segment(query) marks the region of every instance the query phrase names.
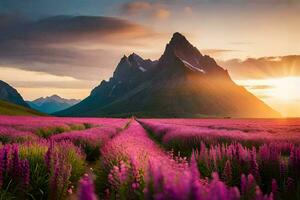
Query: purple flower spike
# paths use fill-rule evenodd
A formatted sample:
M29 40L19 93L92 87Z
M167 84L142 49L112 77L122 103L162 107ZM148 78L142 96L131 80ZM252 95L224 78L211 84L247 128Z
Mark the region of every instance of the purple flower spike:
M53 149L53 141L51 141L50 145L45 155L45 162L46 166L50 171L51 165L51 160Z
M5 146L3 150L3 158L2 156L3 169L4 171L8 170L10 162L9 164L9 160L10 148L9 146Z
M243 174L242 173L241 180L241 193L244 194L245 194L245 193L247 189L247 180L245 175Z
M252 150L251 155L250 153L251 158L250 165L250 173L254 176L256 180L259 180L260 176L259 172L259 168L258 164L256 160L256 154L255 150Z
M278 187L277 183L275 179L272 179L272 193L275 198L277 195Z
M59 163L56 159L54 166L54 173L52 177L51 178L51 183L50 183L52 191L55 193L57 192L57 187L59 176L60 169L59 168Z
M30 181L30 174L29 161L27 160L23 160L21 164L22 168L22 174L23 182L24 186L28 186Z
M88 175L86 173L83 178L80 180L79 193L79 200L95 200L97 199L95 194L94 191L94 186L92 181Z
M226 183L230 183L232 179L232 172L230 160L227 160L225 164L224 170L223 173L223 177Z
M0 189L1 187L2 186L4 177L3 178L4 175L4 171L5 173L4 168L4 164L3 160L4 154L4 150L2 149L0 149Z
M21 164L19 156L19 149L18 145L14 145L13 148L13 159L11 165L12 165L11 168L13 172L13 176L16 178L20 176L21 174Z
M189 195L191 199L199 199L201 194L200 193L200 184L199 179L200 181L200 175L197 164L195 157L195 153L193 152L191 159L190 168L191 177L190 184L190 195Z
M198 179L200 178L200 174L198 169L197 162L195 158L195 153L193 153L191 159L190 168L192 175L192 177L196 178L194 179Z

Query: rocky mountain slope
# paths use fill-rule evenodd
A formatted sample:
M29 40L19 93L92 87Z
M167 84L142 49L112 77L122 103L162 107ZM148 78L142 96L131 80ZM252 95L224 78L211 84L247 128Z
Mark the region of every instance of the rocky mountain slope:
M123 57L117 67L112 77L107 81L102 81L100 85L94 89L88 97L76 105L55 114L62 116L113 116L118 117L122 116L157 117L276 117L280 116L279 114L259 99L242 87L235 84L231 79L227 71L217 64L214 59L206 55L202 55L197 48L192 45L184 36L179 33L175 33L170 41L167 45L163 54L158 61L146 60L135 54Z

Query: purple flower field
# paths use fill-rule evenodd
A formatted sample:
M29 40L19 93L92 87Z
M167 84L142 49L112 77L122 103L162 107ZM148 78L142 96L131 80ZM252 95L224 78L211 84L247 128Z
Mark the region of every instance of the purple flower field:
M295 199L300 199L300 120L293 119L263 120L211 119L121 119L99 118L67 118L45 117L14 117L0 116L0 199L76 199L85 200L108 199L176 199L180 200L191 199L216 200L220 199L230 200L240 199L244 200Z

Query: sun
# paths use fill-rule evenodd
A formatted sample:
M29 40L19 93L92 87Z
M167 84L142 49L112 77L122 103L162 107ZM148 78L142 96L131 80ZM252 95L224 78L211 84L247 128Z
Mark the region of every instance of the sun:
M300 88L299 90L300 84L300 79L295 77L283 77L285 78L281 78L269 80L269 83L272 88L270 91L270 96L279 100L279 99L283 101L291 101L300 98Z

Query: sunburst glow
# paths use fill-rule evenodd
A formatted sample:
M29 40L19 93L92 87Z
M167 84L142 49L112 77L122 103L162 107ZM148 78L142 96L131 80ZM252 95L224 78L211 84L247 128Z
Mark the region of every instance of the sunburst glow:
M273 89L270 90L270 93L271 97L277 98L282 100L285 101L291 101L295 100L300 99L300 92L299 88L300 84L300 78L294 77L287 77L285 78L273 79L269 81L271 86L273 86Z
M246 88L264 101L269 104L274 108L281 112L283 116L299 116L300 112L300 92L299 88L300 84L300 77L295 77L291 76L291 77L276 78L272 79L248 80L236 81L241 85L245 86Z

